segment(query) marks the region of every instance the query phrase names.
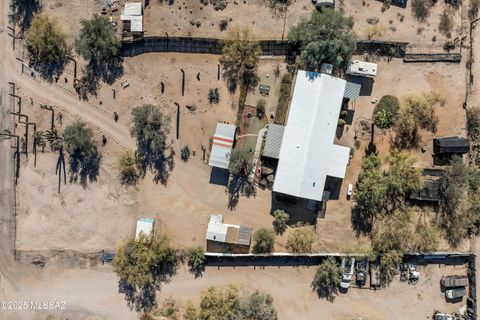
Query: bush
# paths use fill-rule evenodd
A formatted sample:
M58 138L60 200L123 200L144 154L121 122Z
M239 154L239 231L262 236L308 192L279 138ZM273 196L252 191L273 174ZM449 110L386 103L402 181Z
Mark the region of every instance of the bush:
M287 72L282 78L277 108L274 121L277 124L283 125L285 123L292 86L292 76Z
M229 21L227 20L229 19L222 19L219 24L219 27L221 31L225 31L227 29Z
M339 284L341 280L342 272L339 266L334 257L329 257L322 261L317 270L311 285L312 288L320 297L325 298L331 301L334 299L334 295L337 293Z
M137 170L137 159L135 154L132 150L128 150L128 149L121 153L118 164L119 164L120 176L120 180L122 184L132 185L136 183L139 177Z
M215 89L209 89L208 98L210 104L216 104L218 103L220 98L219 95L218 88L213 88Z
M430 13L430 10L433 5L433 1L431 0L412 0L412 8L413 16L418 20L421 22L425 22Z
M337 123L338 128L339 127L342 127L346 125L346 121L343 119L339 119Z
M284 210L276 210L272 215L276 218L273 222L274 230L279 234L283 234L287 227L287 223L290 217Z
M265 99L261 98L259 100L258 98L257 104L256 106L258 110L264 114L265 114L265 109L266 103Z
M267 229L265 228L261 228L255 232L254 237L253 253L269 253L273 251L273 249L275 241L275 236L272 230Z
M192 248L188 249L187 254L187 264L189 267L189 271L194 274L195 274L196 277L200 276L203 272L205 268L205 261L206 263L205 253L204 249L200 247L194 247L196 248Z
M373 121L376 126L382 129L387 129L393 126L397 118L400 107L400 103L397 97L390 95L385 95L380 99L375 108L373 117Z
M295 229L289 236L287 240L286 246L290 252L295 253L308 253L312 251L312 247L315 237L314 232L309 228L304 228L302 229Z
M247 150L239 148L234 148L230 156L229 169L230 174L235 175L247 175L250 171L253 165L251 163L249 154Z
M190 156L190 150L188 145L185 145L181 150L181 159L186 162L186 160L187 162Z

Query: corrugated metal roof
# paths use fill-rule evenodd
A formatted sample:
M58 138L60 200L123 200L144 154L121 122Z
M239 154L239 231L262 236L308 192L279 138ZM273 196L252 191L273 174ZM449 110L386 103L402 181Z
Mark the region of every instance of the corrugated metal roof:
M279 155L282 141L285 127L286 126L274 124L270 124L269 123L263 152L263 156L275 159L279 159Z
M218 123L215 134L213 138L212 144L212 148L208 165L221 168L228 169L229 165L231 151L235 137L236 128L234 125L222 123Z
M349 159L350 148L339 146L333 144L345 88L347 81L324 74L299 70L297 75L287 123L285 128L280 151L278 168L274 182L273 191L313 200L321 201L327 176L343 178Z
M140 2L134 2L130 3L125 3L124 9L123 11L123 15L128 16L141 16L142 14L142 3Z
M344 97L349 99L353 101L354 100L355 100L359 97L361 89L361 84L354 83L350 82L346 82L344 94Z

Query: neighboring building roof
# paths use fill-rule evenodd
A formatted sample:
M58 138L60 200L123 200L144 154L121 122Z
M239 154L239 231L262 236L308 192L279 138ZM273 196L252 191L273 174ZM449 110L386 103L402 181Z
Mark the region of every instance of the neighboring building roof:
M220 215L211 215L208 225L207 230L206 240L215 241L224 243L235 244L241 245L250 246L251 238L251 228L243 226L228 224L223 223L223 217Z
M459 137L455 136L456 137L444 137L434 138L434 154L463 154L469 152L470 146L468 138Z
M375 77L377 73L377 64L375 63L366 62L357 60L351 60L348 64L346 73L348 74L361 76L370 77Z
M349 160L350 148L333 144L346 84L345 80L333 77L329 75L299 70L297 75L286 127L284 133L279 156L279 162L273 188L273 191L313 200L321 201L327 176L343 178Z
M129 3L125 3L122 15L127 16L141 16L142 14L142 3L140 2L133 2Z
M145 236L151 236L149 235L153 234L155 219L149 218L141 218L137 221L136 230L136 238L137 240L142 232Z
M285 127L286 126L274 124L269 124L268 127L265 143L263 151L263 156L275 159L279 159L279 155L282 141Z
M357 99L360 95L361 88L361 84L354 83L350 82L346 82L345 90L344 93L344 97L347 98L352 101Z
M441 189L444 178L445 171L440 169L430 168L425 168L422 172L422 176L424 177L425 181L424 187L416 192L412 192L409 196L410 199L426 201L437 202L441 200Z
M222 123L218 123L217 125L215 134L213 138L211 154L210 153L209 165L215 167L226 169L229 167L230 156L234 141L235 137L236 128L234 125Z

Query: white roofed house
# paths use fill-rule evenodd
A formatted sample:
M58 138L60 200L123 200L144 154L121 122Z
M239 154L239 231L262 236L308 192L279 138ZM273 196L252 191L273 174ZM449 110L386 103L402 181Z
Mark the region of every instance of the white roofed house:
M212 147L209 160L209 166L224 169L228 169L232 150L235 138L236 128L234 125L223 123L218 123L216 129L212 142Z
M283 134L278 155L279 160L273 186L273 192L297 198L305 199L310 201L319 202L324 200L325 183L328 177L343 179L350 157L350 148L334 144L335 135L342 105L345 98L353 100L358 97L360 88L341 79L325 74L298 70L287 121Z

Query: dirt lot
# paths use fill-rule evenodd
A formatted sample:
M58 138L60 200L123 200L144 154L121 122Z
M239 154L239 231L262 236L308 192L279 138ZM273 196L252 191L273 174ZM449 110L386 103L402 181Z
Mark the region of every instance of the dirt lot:
M430 13L425 22L421 22L414 18L411 7L412 1L408 1L406 8L397 7L393 5L382 13L382 5L381 1L369 0L364 1L356 0L344 0L343 8L347 16L353 16L355 23L355 29L360 39L368 39L370 34L372 40L384 40L410 42L409 46L413 51L424 52L428 50L439 51L446 40L452 40L461 35L461 16L462 10L467 10L466 3L464 8L454 8L443 1L439 1L430 9ZM443 12L447 12L451 22L451 26L450 37L439 31L440 18ZM367 22L368 18L378 18L378 22L374 25Z

